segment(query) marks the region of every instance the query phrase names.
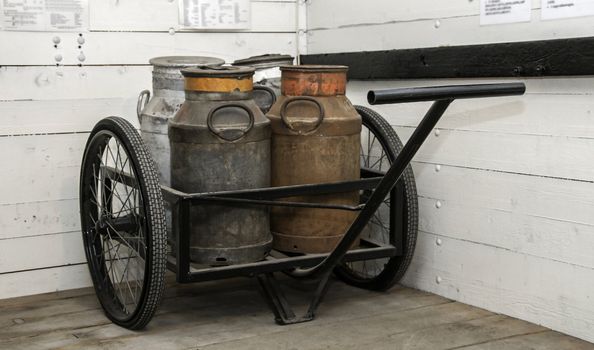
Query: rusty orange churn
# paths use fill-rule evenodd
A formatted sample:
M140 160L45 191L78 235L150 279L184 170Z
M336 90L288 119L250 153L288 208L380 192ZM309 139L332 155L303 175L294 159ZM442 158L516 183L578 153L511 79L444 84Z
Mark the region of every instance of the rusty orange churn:
M361 118L345 95L347 66L297 65L281 67L281 95L267 114L271 122L272 132L272 167L271 178L272 186L280 186L356 180L360 178L359 150L360 146ZM357 214L351 212L328 209L277 207L271 211L271 229L273 233L273 247L279 251L306 253L322 253L331 251L342 237ZM295 201L355 205L359 204L359 192L304 196L289 198Z

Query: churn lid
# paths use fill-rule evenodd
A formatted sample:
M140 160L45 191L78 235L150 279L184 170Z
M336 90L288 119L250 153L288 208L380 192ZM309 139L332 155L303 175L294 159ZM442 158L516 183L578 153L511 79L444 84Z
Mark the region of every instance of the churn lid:
M347 74L348 66L336 65L291 65L289 66L281 66L281 91L283 95L292 96L327 96L344 95L346 91Z
M215 66L222 65L226 62L222 59L214 57L200 56L164 56L160 57L156 57L149 60L149 63L154 66L176 68L180 68L194 66L208 66L213 65Z
M181 72L185 79L185 89L190 91L213 92L252 91L253 87L252 77L254 73L255 69L251 67L221 66L209 66L207 67L199 67L182 69Z
M283 65L289 65L293 63L293 56L289 55L277 54L264 54L234 61L233 64L235 66L252 66L258 69L274 68Z

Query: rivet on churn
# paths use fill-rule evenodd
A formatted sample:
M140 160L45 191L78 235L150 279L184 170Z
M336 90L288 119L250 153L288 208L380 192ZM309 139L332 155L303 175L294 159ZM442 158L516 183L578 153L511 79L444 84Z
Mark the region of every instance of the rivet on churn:
M437 209L441 208L442 204L441 201L437 200L439 201L436 201L435 205Z
M438 172L441 170L441 165L437 164L435 166L435 171Z
M442 240L441 238L437 238L436 241L436 245L441 246L442 244Z
M443 277L437 276L436 279L436 283L439 284L443 281L442 278Z
M436 137L440 136L440 132L441 133L439 129L435 129L434 133Z

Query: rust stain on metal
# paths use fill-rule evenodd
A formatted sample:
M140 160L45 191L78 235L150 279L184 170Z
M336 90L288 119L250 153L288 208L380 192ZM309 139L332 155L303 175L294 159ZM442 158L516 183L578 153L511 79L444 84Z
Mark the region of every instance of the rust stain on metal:
M329 96L344 95L346 91L346 73L349 67L343 66L322 66L312 65L310 66L282 66L281 93L287 96Z
M185 83L185 90L193 91L212 92L234 92L232 91L246 92L251 91L253 87L253 83L251 78L213 78L202 77L198 78L186 78Z

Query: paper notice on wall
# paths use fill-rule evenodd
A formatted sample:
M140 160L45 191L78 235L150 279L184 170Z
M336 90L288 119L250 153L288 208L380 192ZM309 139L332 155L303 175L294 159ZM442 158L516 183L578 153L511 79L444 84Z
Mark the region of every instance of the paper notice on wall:
M180 0L180 23L183 27L195 29L249 29L250 25L251 5L250 0Z
M486 25L522 22L529 22L531 19L531 0L481 0L480 5L480 25Z
M88 0L2 0L1 14L2 26L5 30L40 31L83 31L88 29Z
M589 16L594 15L594 0L541 0L542 14L542 20L576 17Z

